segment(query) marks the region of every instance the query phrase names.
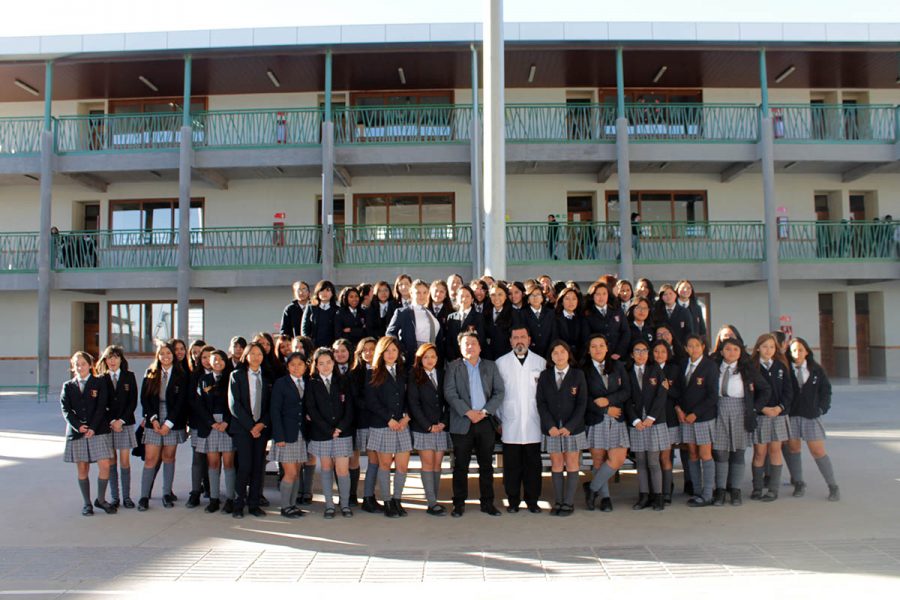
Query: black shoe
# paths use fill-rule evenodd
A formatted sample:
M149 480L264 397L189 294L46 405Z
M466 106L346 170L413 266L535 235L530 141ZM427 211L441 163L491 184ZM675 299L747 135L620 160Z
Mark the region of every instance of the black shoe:
M115 498L110 501L110 503L113 507L117 509L121 506L119 498Z
M280 513L282 517L289 519L294 519L302 517L300 513L298 508L294 506L290 506L281 510Z
M122 502L122 506L127 509L133 509L135 508L135 504L131 498L125 498Z
M384 502L384 508L383 513L385 517L392 518L398 518L401 516L395 505L395 501L393 499L389 499Z
M354 494L353 494L349 496L348 505L350 507L355 507L359 506L359 504L358 497Z
M259 504L260 507L266 507L270 506L270 502L268 500L264 495L260 495Z
M351 518L353 517L353 513L352 509L348 506L346 507L342 507L341 509L341 513L342 517L347 518Z
M140 512L148 511L149 507L149 498L143 497L145 498L140 498L136 509Z
M600 505L599 510L602 512L613 512L613 507L610 497L600 499Z
M247 511L250 515L261 518L266 516L267 513L260 507L252 507Z
M178 497L173 493L171 494L170 495L173 502L177 502L178 501Z
M185 506L188 508L194 508L200 505L200 497L201 496L200 492L191 492Z
M311 505L312 503L312 494L302 494L301 496L301 500L299 503L302 505Z
M518 513L520 509L519 505L517 504L515 505L508 505L506 508L506 512L512 514Z
M778 492L773 490L769 490L763 495L758 499L762 502L772 502L778 499Z
M705 507L709 506L713 503L711 501L707 501L701 497L694 497L687 501L687 506L690 508L694 508Z
M95 500L94 506L98 508L103 510L107 514L116 514L117 510L112 504L104 500L100 500L99 498Z
M216 499L211 499L208 505L204 510L205 512L210 514L218 512L220 508L220 500Z
M672 493L662 494L664 504L672 504Z
M763 478L763 487L765 488L769 488L770 486L770 475L766 474Z
M90 504L86 504L83 506L82 513L81 511L82 516L93 516L94 512L92 507Z
M692 481L689 480L684 482L683 493L686 495L693 497L694 495L694 487Z
M426 509L426 513L433 516L446 516L446 509L442 506L438 504L430 506Z
M763 493L761 489L754 489L751 493L750 498L752 500L761 500L763 497Z
M490 516L501 516L502 513L492 504L483 504L480 509L482 513L488 514Z
M715 489L713 493L712 504L714 506L724 506L726 493L725 489Z
M806 484L803 482L795 482L794 485L794 490L792 496L797 498L805 496L805 492Z
M465 506L461 504L455 504L451 512L451 517L458 518L462 517L465 511Z
M656 494L652 499L652 509L655 511L660 511L664 510L665 506L665 500L664 495L660 494Z
M164 508L170 508L174 507L174 505L176 498L173 494L163 495L163 500L162 500Z
M550 511L550 516L560 516L562 508L562 504L560 503L555 503L553 507Z
M370 513L374 513L383 512L383 509L376 501L374 496L363 497L363 501L361 507L363 511Z
M599 493L594 491L588 486L585 492L585 501L586 507L588 511L594 511L596 507L596 501L598 497Z
M400 499L393 500L395 511L402 517L406 517L408 514L404 507L402 505Z
M527 508L530 513L535 514L539 514L543 511L542 510L537 503L533 504L527 504Z
M650 506L651 502L649 494L644 493L640 493L638 501L632 506L633 510L642 510Z
M234 508L232 511L232 517L236 519L243 519L244 517L244 513L243 508Z
M323 516L326 519L334 519L336 514L336 510L332 507L325 509Z
M223 513L229 514L233 513L234 508L233 501L234 500L229 499L224 502L222 510Z
M565 517L572 515L574 511L574 506L569 504L561 504L560 511L558 516Z
M742 506L742 491L738 488L731 488L729 492L732 506Z
M840 501L840 493L838 485L834 485L829 487L829 492L828 501L835 502Z

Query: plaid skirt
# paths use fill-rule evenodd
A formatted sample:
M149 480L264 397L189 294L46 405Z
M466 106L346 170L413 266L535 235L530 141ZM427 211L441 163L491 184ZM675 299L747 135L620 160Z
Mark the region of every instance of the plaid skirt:
M107 434L100 435L95 435L90 438L82 437L75 440L66 439L64 455L64 462L71 463L83 462L94 463L100 460L113 459L114 453L111 436Z
M754 444L767 444L771 442L779 442L789 440L789 417L786 415L781 415L774 417L769 417L765 415L757 415L757 427L753 435L754 439Z
M207 454L210 453L235 452L232 438L226 433L220 432L212 428L207 438L202 438L197 435L191 437L196 440L195 450L199 453Z
M672 425L668 426L670 442L673 445L678 445L683 443L683 435L681 431L681 425L680 424L676 425Z
M682 434L682 443L700 445L708 445L713 444L715 434L716 420L713 419L705 421L696 421L693 423L684 423L680 425Z
M120 432L111 431L111 439L112 447L116 450L126 450L135 448L137 445L134 426L132 425L123 425L123 430Z
M379 453L394 454L404 452L410 452L412 449L412 437L409 430L398 431L394 431L386 427L384 428L370 428L367 444L367 450L371 450Z
M789 434L790 439L799 439L809 441L822 440L826 440L826 434L824 426L820 417L813 419L797 416L791 416L789 426Z
M601 449L608 450L616 448L630 448L630 443L627 425L624 423L611 418L604 418L604 420L596 425L592 425L587 428L587 437L588 447L594 449Z
M145 429L143 439L144 445L161 446L176 446L186 441L187 435L185 430L170 430L165 436L161 436L151 427Z
M369 428L365 428L361 429L357 429L355 433L354 440L354 449L363 453L367 451L367 447L369 436Z
M286 443L284 447L279 446L273 442L272 460L282 463L304 463L308 461L307 444L303 437L298 435L298 440L293 443ZM326 444L329 442L320 442ZM326 453L322 456L328 456Z
M653 452L667 450L671 447L669 436L669 430L667 424L661 423L639 431L632 427L629 432L630 434L631 450L635 452Z
M587 439L585 433L581 432L570 436L560 436L554 437L546 435L542 435L542 451L550 453L580 452L588 447Z
M350 457L353 452L353 440L350 436L334 438L326 441L310 441L308 445L308 451L317 457L326 457L330 458L343 457Z
M449 450L451 446L448 432L444 431L435 433L427 433L413 432L413 448L418 451L430 451L445 452Z
M716 420L713 444L713 449L723 451L743 451L752 444L752 433L746 431L744 423L744 399L740 398L720 397L718 401L718 415Z

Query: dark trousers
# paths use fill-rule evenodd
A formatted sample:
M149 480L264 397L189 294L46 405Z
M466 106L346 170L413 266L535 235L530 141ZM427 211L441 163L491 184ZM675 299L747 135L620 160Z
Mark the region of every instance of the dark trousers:
M479 478L480 498L481 504L493 504L494 499L493 482L493 453L495 442L495 431L489 418L485 418L478 423L470 424L469 431L465 434L451 434L454 451L453 484L453 505L462 505L468 497L468 475L471 458L474 451L479 467Z
M237 458L234 509L243 508L245 504L252 508L259 507L265 473L266 462L265 458L267 439L264 435L254 439L249 432L239 431L234 433L233 437ZM249 493L246 491L249 484Z
M531 505L536 504L540 498L542 481L542 460L540 443L520 444L509 444L503 443L503 481L506 494L510 506L518 506L523 496L523 490L526 504Z

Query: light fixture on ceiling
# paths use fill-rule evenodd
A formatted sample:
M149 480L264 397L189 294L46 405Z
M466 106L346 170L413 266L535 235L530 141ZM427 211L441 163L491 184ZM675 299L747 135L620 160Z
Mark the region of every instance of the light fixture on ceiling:
M40 92L35 88L25 82L18 79L14 79L14 84L21 89L35 96L40 96Z
M782 82L793 73L795 72L796 68L794 65L791 65L778 75L775 79L775 83L780 83Z
M797 161L792 161L787 163L783 166L783 171L787 171L791 169L797 165Z
M657 83L662 77L666 72L668 68L667 65L662 65L656 73L652 79L652 83Z
M159 88L152 82L148 79L142 75L139 75L138 78L142 83L154 92L158 92Z
M669 167L669 163L668 161L664 161L659 164L659 170L662 171Z
M269 69L265 72L274 87L278 88L282 87L280 81L276 75L273 70Z
M406 79L404 69L400 66L397 70L401 84L406 85Z
M532 64L530 67L529 71L528 80L527 78L528 83L533 83L536 72L536 65Z

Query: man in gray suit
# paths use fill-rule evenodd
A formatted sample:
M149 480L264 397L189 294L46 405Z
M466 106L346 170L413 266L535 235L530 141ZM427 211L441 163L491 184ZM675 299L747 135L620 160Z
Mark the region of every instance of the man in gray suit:
M445 398L450 407L450 433L454 448L453 493L453 517L459 517L463 515L468 494L468 473L471 456L474 450L478 462L481 511L492 516L500 516L500 512L494 505L493 476L492 460L495 441L495 430L490 418L501 405L504 395L503 381L494 361L480 359L481 348L477 334L473 332L462 332L458 338L462 358L451 362L447 367L444 384Z

